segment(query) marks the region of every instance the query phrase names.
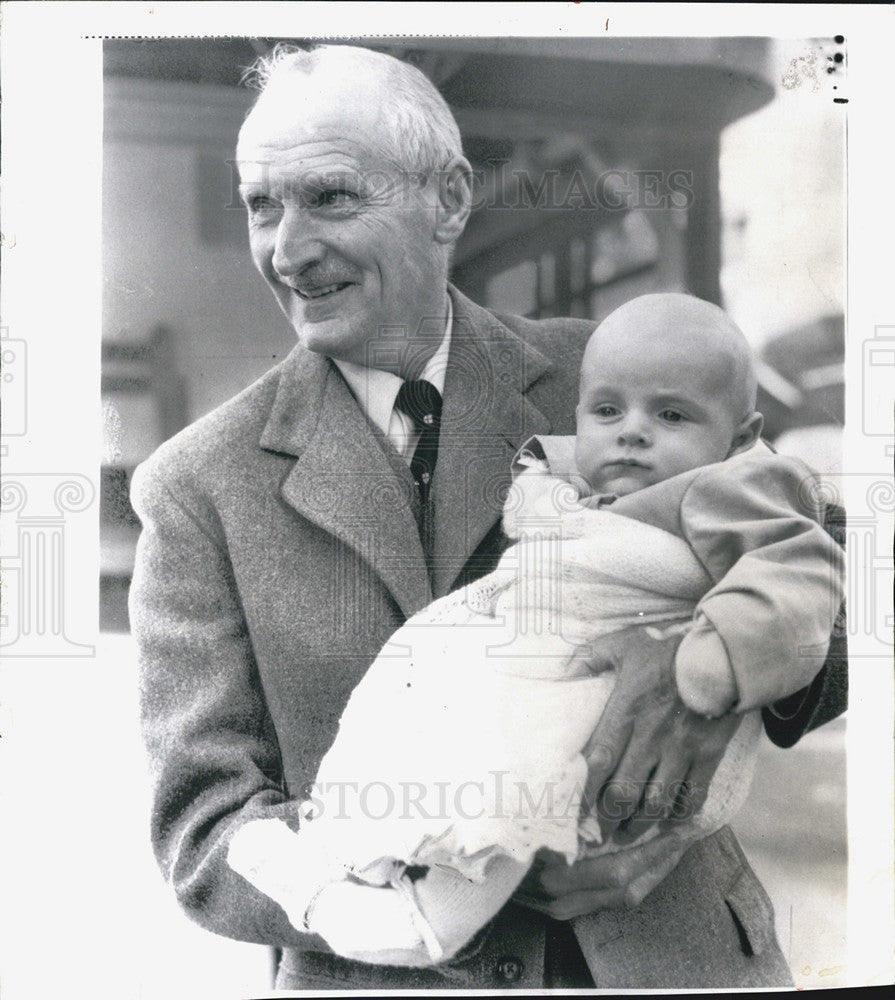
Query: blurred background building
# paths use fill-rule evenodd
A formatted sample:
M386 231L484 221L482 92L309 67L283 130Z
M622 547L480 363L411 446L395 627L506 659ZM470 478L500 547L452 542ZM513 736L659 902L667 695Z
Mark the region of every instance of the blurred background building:
M844 127L833 97L843 57L833 40L781 43L766 39L390 38L362 42L417 64L439 87L456 115L475 174L475 211L455 252L452 281L472 299L496 310L531 316L586 316L597 322L628 298L651 291L686 291L726 306L760 356L760 392L766 438L825 473L837 473L843 417ZM288 354L295 337L252 265L233 161L236 135L254 94L238 85L244 69L280 39L148 39L105 42L104 273L103 398L106 432L102 505L101 627L127 640L126 598L139 526L126 497L133 468L167 437L239 391ZM799 986L842 983L845 943L845 779L841 719L786 753L770 748L738 832L776 902L780 937ZM196 929L184 938L201 952ZM796 773L801 799L791 795Z

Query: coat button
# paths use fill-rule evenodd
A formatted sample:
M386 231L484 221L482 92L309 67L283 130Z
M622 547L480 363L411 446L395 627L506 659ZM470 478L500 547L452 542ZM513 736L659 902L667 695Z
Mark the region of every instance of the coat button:
M524 971L524 963L519 959L515 957L504 957L499 960L497 967L498 977L505 982L512 983L517 982L522 978Z

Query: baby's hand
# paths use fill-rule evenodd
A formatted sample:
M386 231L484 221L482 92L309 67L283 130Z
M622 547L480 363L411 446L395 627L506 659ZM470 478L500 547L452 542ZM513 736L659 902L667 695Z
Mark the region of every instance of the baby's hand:
M316 882L303 873L297 843L297 836L281 819L255 819L240 827L232 838L228 851L227 861L230 867L260 891L280 905L295 928L304 931L304 914L308 901L316 890Z
M679 646L675 660L675 675L679 696L688 708L700 715L710 718L720 717L733 707L739 698L734 674L724 644L713 627L706 623L700 623L688 632Z
M308 910L307 921L310 931L323 937L337 954L376 964L388 964L390 955L392 964L430 964L440 956L430 957L413 920L411 908L406 897L396 890L370 886L348 881L337 881L324 886L316 896Z

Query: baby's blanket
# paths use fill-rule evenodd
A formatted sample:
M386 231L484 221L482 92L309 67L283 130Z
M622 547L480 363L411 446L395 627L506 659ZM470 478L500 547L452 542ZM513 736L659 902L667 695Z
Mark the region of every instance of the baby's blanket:
M494 573L428 606L398 630L354 691L343 714L336 741L322 761L299 835L313 852L371 884L389 884L404 865L445 865L476 881L484 878L489 859L500 852L526 864L540 847L548 847L573 860L590 850L578 822L587 768L581 752L599 720L615 682L611 670L595 675L589 667L590 645L602 635L635 625L685 629L696 604L711 582L684 540L657 528L578 503L570 485L539 470L530 470L518 478L507 502L504 525L515 544L506 551ZM731 818L746 795L760 722L757 713L748 713L718 770L705 804L694 820L709 833Z

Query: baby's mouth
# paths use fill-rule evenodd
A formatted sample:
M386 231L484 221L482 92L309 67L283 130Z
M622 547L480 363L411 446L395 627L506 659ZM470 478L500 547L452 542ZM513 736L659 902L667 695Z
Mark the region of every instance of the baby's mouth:
M605 463L607 467L631 467L645 469L651 468L650 464L631 458L622 458Z

